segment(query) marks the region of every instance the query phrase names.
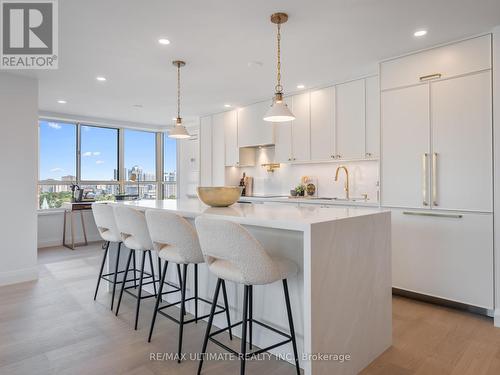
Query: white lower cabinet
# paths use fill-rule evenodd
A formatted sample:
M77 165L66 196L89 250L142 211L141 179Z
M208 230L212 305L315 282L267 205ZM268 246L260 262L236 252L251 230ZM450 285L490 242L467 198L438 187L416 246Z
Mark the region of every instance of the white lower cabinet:
M392 209L392 253L393 287L493 310L493 215L477 213L412 210Z

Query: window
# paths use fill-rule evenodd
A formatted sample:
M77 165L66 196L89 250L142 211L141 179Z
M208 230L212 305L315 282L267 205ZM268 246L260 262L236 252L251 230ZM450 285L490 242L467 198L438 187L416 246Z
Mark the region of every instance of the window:
M175 139L169 138L164 132L163 137L163 185L163 195L164 199L176 199L177 193L177 142Z
M50 182L51 181L61 181L72 182L76 181L76 125L65 123L49 121L39 121L39 180Z
M156 133L150 132L125 129L124 151L125 173L124 179L130 181L137 181L141 182L146 181L156 181Z
M118 129L81 125L80 132L81 145L80 149L81 159L81 174L80 179L84 181L118 181Z
M116 128L48 120L39 120L39 164L38 209L60 208L64 202L70 202L72 198L71 184L76 184L83 190L87 198L93 198L98 201L115 199L115 195L120 193L138 194L140 199L175 198L177 194L177 142L167 137L163 138L163 148L156 148L159 133L155 132ZM162 173L156 173L156 161L163 157L164 167Z

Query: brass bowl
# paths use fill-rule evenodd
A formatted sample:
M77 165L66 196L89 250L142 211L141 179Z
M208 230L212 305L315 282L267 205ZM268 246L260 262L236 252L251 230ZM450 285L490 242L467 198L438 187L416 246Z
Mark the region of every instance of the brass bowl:
M197 192L199 199L204 203L212 207L227 207L233 204L241 197L242 187L236 186L225 186L223 187L198 187Z

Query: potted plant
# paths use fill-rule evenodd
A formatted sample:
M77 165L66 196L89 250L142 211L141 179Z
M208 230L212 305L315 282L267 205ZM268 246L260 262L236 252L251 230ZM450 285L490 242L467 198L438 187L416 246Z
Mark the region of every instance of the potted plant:
M305 192L305 189L303 185L297 185L295 189L295 191L298 197L299 196L304 196Z

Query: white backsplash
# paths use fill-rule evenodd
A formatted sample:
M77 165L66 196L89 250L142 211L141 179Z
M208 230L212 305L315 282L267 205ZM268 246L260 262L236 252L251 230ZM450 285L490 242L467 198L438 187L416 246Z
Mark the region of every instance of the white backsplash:
M364 194L368 194L369 201L378 202L379 169L377 161L364 161L313 163L297 164L283 164L272 173L260 165L274 160L274 147L256 149L256 167L226 167L226 181L228 185L237 185L243 173L254 178L254 195L290 195L290 190L299 184L302 176L309 176L317 180L318 197L344 197L344 189L345 173L341 170L338 183L334 181L336 168L341 165L345 165L349 171L351 197L360 197Z

